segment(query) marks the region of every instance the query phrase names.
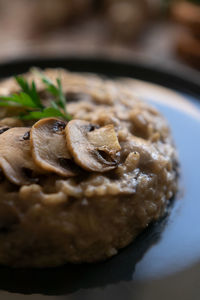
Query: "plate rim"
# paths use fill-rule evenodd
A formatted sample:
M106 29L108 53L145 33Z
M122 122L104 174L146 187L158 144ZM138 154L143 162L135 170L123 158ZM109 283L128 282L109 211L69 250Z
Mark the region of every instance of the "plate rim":
M0 78L2 79L6 77L25 72L32 66L38 66L42 68L49 67L63 67L73 71L81 72L102 73L114 77L118 76L119 73L123 73L125 77L129 77L149 82L155 83L192 96L200 100L200 72L191 69L187 67L179 66L175 65L174 67L165 64L161 65L156 63L155 60L149 60L138 57L132 59L128 58L119 58L102 55L68 55L56 56L49 56L45 57L41 56L31 56L23 58L14 58L0 63Z

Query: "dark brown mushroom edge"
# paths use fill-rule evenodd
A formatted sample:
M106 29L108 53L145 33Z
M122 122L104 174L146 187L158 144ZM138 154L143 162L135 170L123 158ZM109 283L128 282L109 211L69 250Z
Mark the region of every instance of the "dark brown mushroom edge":
M125 247L144 229L153 221L157 220L163 215L170 200L175 194L177 190L177 156L168 125L162 115L154 108L134 96L134 83L130 80L106 80L94 75L82 75L59 69L47 69L44 73L54 81L60 76L67 99L67 109L73 118L69 123L52 117L35 122L23 122L13 117L13 110L8 108L0 108L0 264L18 267L40 267L55 266L70 262L75 263L100 261L117 254L118 249ZM14 79L10 78L0 82L0 95L7 95L19 91ZM36 75L28 73L24 75L28 80L35 79L40 96L45 104L52 100Z

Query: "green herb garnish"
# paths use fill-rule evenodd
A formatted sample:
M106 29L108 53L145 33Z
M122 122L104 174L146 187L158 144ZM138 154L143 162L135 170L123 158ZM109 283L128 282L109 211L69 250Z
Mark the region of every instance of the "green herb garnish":
M15 79L17 83L21 88L21 92L13 94L9 96L0 96L0 106L9 107L21 107L24 112L17 116L21 119L26 120L36 120L48 117L56 117L64 119L69 121L72 117L68 113L66 107L67 101L62 89L61 81L58 77L55 84L47 77L42 73L37 70L33 70L38 74L45 86L47 91L53 96L53 100L50 102L50 106L45 107L42 102L37 91L35 82L33 80L30 85L24 77L20 76L16 76Z

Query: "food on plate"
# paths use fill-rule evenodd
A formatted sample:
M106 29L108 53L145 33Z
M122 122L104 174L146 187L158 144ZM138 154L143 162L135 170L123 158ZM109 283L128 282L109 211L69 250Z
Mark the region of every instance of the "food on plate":
M117 254L118 250L128 245L143 230L152 222L163 216L170 200L177 192L177 155L168 125L163 116L153 107L134 96L134 87L131 80L114 80L104 79L97 75L72 73L62 69L48 69L42 72L35 70L21 76L4 80L0 84L0 230L0 264L18 267L42 267L55 266L70 262L75 263L100 261Z
M83 168L89 171L100 172L105 172L116 168L117 164L116 154L121 149L116 133L112 124L108 125L98 128L98 125L94 125L87 121L81 120L72 120L66 127L66 136L68 143L68 148L75 162Z

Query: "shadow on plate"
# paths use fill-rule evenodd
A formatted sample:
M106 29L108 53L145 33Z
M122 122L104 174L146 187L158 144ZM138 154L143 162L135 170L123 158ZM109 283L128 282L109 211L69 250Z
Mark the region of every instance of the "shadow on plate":
M75 292L80 289L87 289L93 287L93 288L105 286L122 281L128 281L132 280L136 263L141 260L147 250L156 243L158 243L161 237L163 231L167 223L169 212L171 210L173 201L171 201L170 208L164 217L159 221L150 225L132 244L119 252L119 254L104 262L93 264L83 264L77 265L67 264L61 267L56 268L36 269L14 269L6 267L0 267L0 289L12 292L27 294L31 294L38 293L46 295L61 295Z

